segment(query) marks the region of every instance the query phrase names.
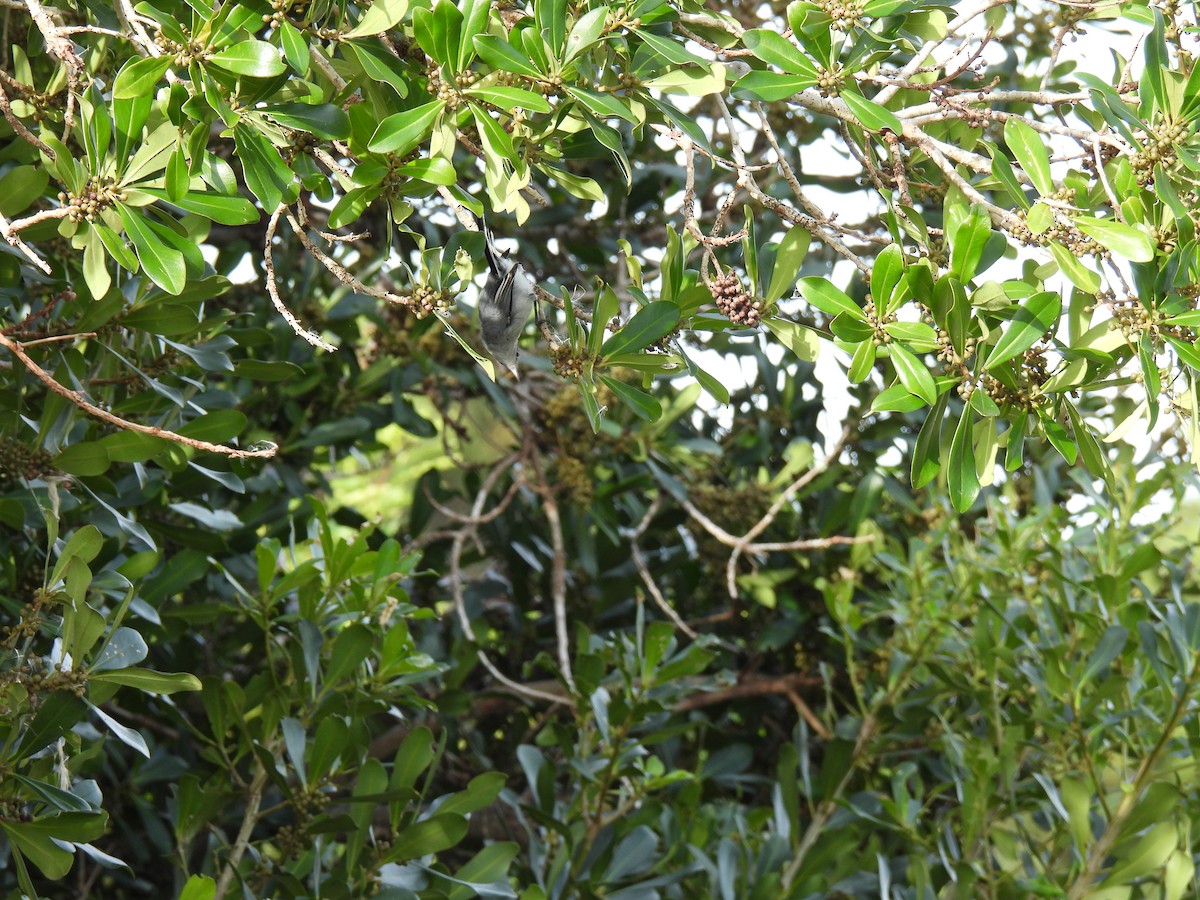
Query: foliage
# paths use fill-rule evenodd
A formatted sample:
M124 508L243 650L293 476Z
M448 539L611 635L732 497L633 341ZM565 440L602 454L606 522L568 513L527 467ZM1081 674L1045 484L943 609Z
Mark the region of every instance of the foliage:
M686 0L504 4L476 0L63 2L4 3L0 54L0 290L8 304L0 328L0 599L6 616L0 677L0 885L25 896L455 897L1183 896L1194 877L1195 664L1200 618L1181 510L1196 449L1195 141L1200 75L1182 40L1197 23L1177 5L949 6L893 0L713 8ZM474 218L484 212L542 284L549 320L527 337L521 384L496 383L467 312L484 254ZM1079 71L1063 53L1068 36L1114 41L1132 28L1141 44L1136 63L1116 55L1112 83ZM844 423L817 425L843 392L851 409ZM1125 444L1153 432L1157 458Z

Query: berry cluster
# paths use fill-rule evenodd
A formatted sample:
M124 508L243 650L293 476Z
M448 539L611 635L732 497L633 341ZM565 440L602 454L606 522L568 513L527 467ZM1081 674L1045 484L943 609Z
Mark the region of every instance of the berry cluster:
M429 93L445 103L450 110L456 109L462 101L461 91L474 85L479 79L478 73L468 70L458 73L451 84L443 78L439 67L435 64L431 64L426 72L428 80L426 87Z
M874 332L873 340L876 346L882 346L893 340L892 335L886 331L884 326L897 321L897 316L894 312L880 316L872 297L868 297L863 310L867 323Z
M817 5L831 20L829 26L830 30L835 31L847 32L864 24L866 18L864 14L865 0L818 0Z
M733 323L753 328L761 323L763 303L744 291L736 274L730 270L713 280L710 288L719 311Z
M1144 187L1153 181L1155 164L1161 164L1166 168L1174 164L1178 158L1176 147L1185 140L1188 134L1188 124L1182 120L1169 123L1165 123L1155 132L1148 136L1146 144L1128 158L1130 167L1135 171L1138 184Z
M51 456L45 449L31 447L20 441L5 437L0 439L0 490L10 486L20 479L32 480L52 471Z
M290 17L302 22L307 14L310 0L271 0L270 5L273 11L268 14L263 14L261 18L264 24L270 24L277 27Z
M58 195L60 201L66 203L68 208L68 218L75 222L85 220L91 222L104 209L116 202L126 200L126 194L118 188L112 176L92 176L87 181L82 192L78 195L61 192Z
M569 343L564 342L551 349L551 360L555 371L560 377L575 379L579 377L582 373L586 358L581 355L576 355Z
M403 295L399 302L413 312L418 319L422 319L435 312L449 308L454 300L453 295L448 292L425 285L417 285L410 294Z

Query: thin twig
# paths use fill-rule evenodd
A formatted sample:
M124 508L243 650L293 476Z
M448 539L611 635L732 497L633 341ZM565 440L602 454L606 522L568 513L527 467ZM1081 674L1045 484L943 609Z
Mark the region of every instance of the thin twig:
M172 441L197 449L237 458L269 458L275 456L278 446L268 442L266 446L256 449L241 449L215 444L189 437L155 426L148 426L123 419L92 403L80 392L68 389L42 368L25 352L25 345L0 332L0 345L17 357L29 371L51 390L91 415L124 430L129 430Z
M308 330L287 307L280 296L275 274L272 251L272 246L280 215L288 208L282 204L272 215L267 226L264 242L264 266L268 293L276 309L297 335L312 345L331 352L338 348L323 339L316 332ZM289 221L294 222L289 214ZM298 233L300 228L296 225Z
M503 674L495 665L479 643L466 609L461 568L461 557L466 540L474 534L476 525L468 524L455 533L449 557L449 578L455 609L465 636L475 648L476 654L481 663L497 681L516 694L532 699L573 706L573 698L554 694L524 685ZM471 509L471 518L478 521L484 514L484 507L491 491L499 479L510 471L517 460L517 454L510 454L497 463L482 484Z
M218 879L214 895L215 900L221 900L230 887L242 858L249 845L252 834L257 823L264 789L268 780L268 773L258 756L254 755L255 774L248 788L242 823L225 865Z

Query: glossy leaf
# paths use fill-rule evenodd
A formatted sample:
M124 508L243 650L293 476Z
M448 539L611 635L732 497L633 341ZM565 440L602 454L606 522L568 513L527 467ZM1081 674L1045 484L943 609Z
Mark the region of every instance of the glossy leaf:
M989 353L984 368L989 369L1022 353L1038 341L1058 322L1062 307L1061 297L1057 292L1043 291L1031 297L1022 304L1013 318L1005 328L1000 338Z
M206 62L238 75L262 78L278 76L287 71L278 49L265 41L255 40L243 40L207 57Z

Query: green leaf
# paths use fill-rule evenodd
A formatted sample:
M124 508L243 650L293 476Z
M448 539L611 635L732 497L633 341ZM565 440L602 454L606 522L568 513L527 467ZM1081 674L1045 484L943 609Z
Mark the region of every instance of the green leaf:
M1044 197L1052 195L1055 191L1053 180L1050 171L1049 154L1041 138L1035 130L1022 120L1016 117L1009 117L1004 123L1004 137L1009 149L1026 173L1039 193Z
M1075 687L1078 696L1086 684L1108 669L1124 648L1129 636L1128 629L1118 624L1109 626L1095 645L1080 675Z
M164 179L167 197L172 200L182 196L187 192L189 185L189 174L187 161L181 148L177 147L170 155L167 162Z
M527 76L533 78L541 78L543 73L536 68L529 58L506 41L494 35L479 35L474 38L475 49L481 58L494 69Z
M444 158L425 158L413 160L401 166L396 170L398 174L431 184L448 186L456 183L457 175L452 164Z
M381 857L381 863L398 862L415 859L453 847L465 837L467 830L467 821L462 815L436 815L410 825L394 837L391 848Z
M1165 22L1161 11L1154 8L1154 24L1150 35L1146 38L1144 46L1145 66L1142 76L1142 84L1147 87L1159 111L1164 114L1173 113L1167 86L1166 73L1173 70L1167 52L1165 37Z
M179 896L179 900L215 900L217 884L211 877L200 875L192 875L184 885Z
M812 276L800 279L798 286L803 298L813 306L830 315L844 313L863 321L867 320L862 310L854 301L825 278Z
M643 28L637 31L637 35L657 54L675 66L700 65L707 65L707 61L687 50L683 43L663 36Z
M279 34L281 47L288 64L296 74L302 76L306 75L309 69L311 60L310 50L305 36L286 19L279 24ZM379 4L373 4L372 10Z
M84 477L96 476L104 473L109 468L110 460L105 448L97 442L84 442L67 447L54 458L54 466L66 473Z
M262 110L268 116L283 125L312 133L316 136L332 140L344 140L350 136L350 125L348 117L339 106L328 103L321 104L290 103L268 107Z
M491 771L473 777L464 789L446 798L438 807L438 814L468 815L491 804L503 788L507 779L503 772Z
M1052 256L1062 272L1075 287L1087 294L1095 294L1100 290L1102 283L1101 276L1083 263L1081 259L1056 242L1052 242L1048 245Z
M1155 257L1155 244L1147 233L1135 227L1119 222L1087 216L1079 216L1073 220L1079 230L1116 254L1135 262L1151 262Z
M892 309L892 298L904 274L904 265L903 252L899 245L890 243L876 258L872 267L870 279L872 298L877 309L886 311Z
M1065 405L1080 455L1089 472L1104 480L1109 490L1116 490L1116 484L1105 453L1094 433L1071 402L1063 395L1060 401Z
M607 5L601 5L582 15L574 24L566 40L563 60L564 64L570 63L573 59L601 38L609 11Z
M950 252L951 272L964 283L970 281L975 275L987 244L992 234L992 224L985 209L979 205L973 205L970 214L961 224L953 234Z
M841 92L840 97L861 124L870 131L878 132L887 129L898 135L903 133L903 126L899 119L894 113L850 90Z
M1054 214L1052 209L1040 199L1029 208L1026 219L1026 223L1031 232L1035 234L1042 234L1054 224Z
M167 54L157 57L140 58L135 57L124 65L113 82L113 99L118 100L130 100L152 95L172 64L173 58Z
M13 848L28 859L48 878L55 880L63 879L70 870L74 859L73 852L63 849L50 835L33 830L23 823L0 820L0 827L4 832Z
M101 299L107 294L111 284L111 277L107 268L107 257L101 237L95 229L89 229L83 257L83 270L85 282L93 299Z
M725 68L717 63L711 63L705 66L672 69L661 75L646 81L644 87L664 93L700 97L722 92L725 87Z
M430 40L421 41L421 45L430 56L448 71L453 72L458 59L462 33L463 18L461 13L451 0L438 0L429 13L422 9L415 10L413 20L418 29L418 41L422 37L421 32L424 27L428 27Z
M901 382L910 392L932 406L937 401L937 388L929 369L911 352L895 342L886 345Z
M347 41L341 46L349 48L367 75L373 80L390 85L400 97L407 97L409 92L408 76L400 60L382 48L359 41Z
M679 321L679 307L670 301L660 300L651 303L639 310L630 321L605 341L601 349L601 356L605 358L624 353L638 352L645 349L673 331Z
M802 91L815 86L818 82L815 77L793 75L764 71L752 71L741 77L734 85L731 91L733 98L758 100L769 103L787 99Z
M989 369L1022 353L1035 343L1058 322L1062 307L1061 296L1055 291L1042 291L1028 298L1018 310L989 354L984 368Z
M22 165L11 168L0 177L0 214L9 217L13 217L27 209L46 190L49 180L49 172L42 166Z
M967 511L975 501L980 489L980 484L977 472L973 441L974 412L968 404L964 408L953 436L949 455L947 479L950 498L953 506L960 513Z
M240 40L221 51L206 58L206 62L240 76L267 78L282 75L286 70L278 48L264 41L252 39Z
M552 52L556 55L561 55L566 37L566 26L567 4L566 0L537 0L534 11L536 23L546 40Z
M248 423L246 415L238 410L226 409L211 412L198 417L177 428L178 434L212 443L222 443L237 437L246 427Z
M604 189L593 178L580 176L565 170L544 164L539 164L538 168L550 176L565 190L572 195L581 199L602 202L605 198ZM506 135L503 129L488 116L483 116L501 135ZM510 143L504 149L506 158L512 156L514 152ZM480 117L476 116L477 122Z
M801 265L811 243L811 233L801 227L792 227L785 234L778 247L769 285L763 299L768 303L775 303L794 287Z
M468 900L484 894L475 890L471 885L491 885L499 883L501 889L496 891L496 896L504 896L502 889L507 886L505 877L511 863L516 856L520 848L516 842L496 842L486 846L455 872L456 879L461 883L452 885L447 893L448 900Z
M600 380L611 389L620 400L641 418L649 422L656 422L662 415L662 407L658 400L651 395L626 383L605 375L601 375Z
M246 119L242 119L234 128L235 145L243 168L246 184L268 213L273 213L281 205L285 192L292 187L294 175L281 158L277 150L262 133L248 124Z
M190 673L165 673L137 667L130 667L111 671L96 672L89 675L89 680L95 682L103 682L132 687L148 693L169 694L181 691L197 691L203 688L198 678Z
M17 749L8 759L14 761L24 759L42 749L71 730L73 726L83 719L87 708L83 700L70 693L54 692L47 696L27 729L22 736Z
M138 188L145 193L164 201L186 212L195 214L223 225L233 226L250 224L259 220L260 213L253 203L243 197L221 195L214 192L193 191L173 199L168 197L165 191L153 188Z
M409 5L408 0L374 0L362 15L355 27L345 34L346 39L379 34L388 31L400 22L404 17Z
M568 94L595 115L604 118L620 118L633 124L638 124L638 118L624 101L610 94L600 93L568 85L564 87Z
M590 357L596 358L600 356L601 346L604 341L607 328L620 311L620 302L616 295L609 286L605 285L601 289L593 307L593 318L588 338L587 352Z
M1123 885L1153 872L1160 868L1177 848L1179 841L1177 826L1173 821L1164 821L1158 823L1123 852L1119 854L1117 861L1101 884L1112 887Z
M166 245L154 231L141 219L139 214L121 202L117 206L126 233L133 245L143 272L157 285L169 294L177 295L182 292L186 283L186 276L184 256L182 252Z
M913 412L925 406L923 401L909 392L902 384L896 383L879 393L872 402L870 409L872 413L879 412ZM863 342L869 346L874 347L873 342Z
M794 322L774 316L762 320L767 328L787 347L801 359L808 362L815 362L819 356L820 346L820 336L815 330Z
M819 79L819 72L816 66L804 53L801 49L774 30L766 28L747 30L743 36L743 43L756 57L779 68L792 75L803 76L807 79L811 79L811 86L815 85Z
M476 85L463 92L467 96L478 98L508 113L520 108L542 113L550 113L552 108L544 96L521 88L498 85Z
M1152 430L1156 423L1159 412L1159 394L1161 390L1161 380L1152 339L1149 334L1143 334L1138 345L1138 355L1148 402L1149 418L1148 428Z
M877 359L877 348L873 339L866 339L860 341L856 344L850 365L847 371L847 377L852 384L859 384L866 380L872 372ZM907 389L902 385L898 386L908 394ZM918 399L918 405L923 404Z
M368 145L368 149L373 152L405 155L427 139L431 133L433 124L445 107L445 101L436 100L385 118L378 126Z
M992 175L1003 185L1010 196L1024 209L1030 209L1030 202L1023 189L1008 158L998 146L990 143L986 145L992 160Z
M361 624L352 624L338 633L330 652L330 660L325 670L322 686L324 690L336 690L346 682L353 682L357 676L357 670L374 647L375 635L372 630Z
M98 221L91 223L91 230L97 234L104 245L107 252L120 266L128 271L136 271L138 264L134 253L117 233L101 222Z

